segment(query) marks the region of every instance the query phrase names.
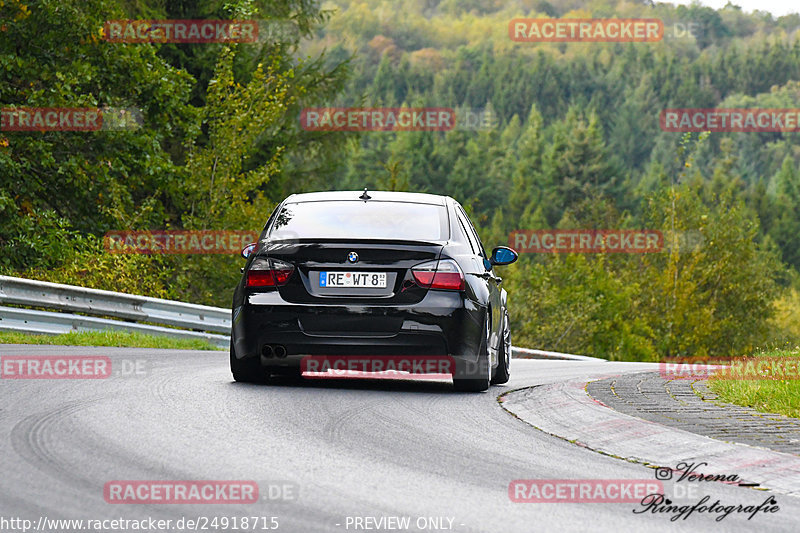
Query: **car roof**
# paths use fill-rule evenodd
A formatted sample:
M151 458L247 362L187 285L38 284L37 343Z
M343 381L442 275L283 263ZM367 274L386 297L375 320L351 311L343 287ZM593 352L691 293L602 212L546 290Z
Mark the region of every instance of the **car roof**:
M367 191L371 201L402 202L441 205L447 205L447 201L450 197L423 193L417 193L386 191ZM285 202L290 203L312 202L323 201L334 201L361 200L364 190L359 191L331 191L293 194L286 198Z

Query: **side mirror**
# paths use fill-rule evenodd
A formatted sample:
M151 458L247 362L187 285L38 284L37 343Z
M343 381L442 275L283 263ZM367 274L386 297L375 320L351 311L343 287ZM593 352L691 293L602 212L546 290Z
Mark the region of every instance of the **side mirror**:
M517 260L518 256L517 252L510 248L504 246L500 246L493 249L490 261L492 265L499 265L499 266L511 264Z
M246 259L247 258L254 252L257 247L258 243L250 243L243 249L241 253L242 257Z

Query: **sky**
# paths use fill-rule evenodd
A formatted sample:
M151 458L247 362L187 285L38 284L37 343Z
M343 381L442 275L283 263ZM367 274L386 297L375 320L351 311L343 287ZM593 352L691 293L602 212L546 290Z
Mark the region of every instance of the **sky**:
M775 16L779 16L794 13L800 13L800 0L733 0L730 2L740 7L746 12L751 12L757 9L770 12ZM727 4L729 0L699 0L699 4L718 9L723 7ZM692 3L692 0L657 0L657 2L672 3L678 5L687 5Z

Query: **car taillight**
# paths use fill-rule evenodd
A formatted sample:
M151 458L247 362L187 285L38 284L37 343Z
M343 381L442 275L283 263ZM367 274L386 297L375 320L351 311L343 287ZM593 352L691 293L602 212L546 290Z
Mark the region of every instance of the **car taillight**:
M456 262L452 260L444 260L440 261L433 261L421 264L412 268L412 274L416 283L422 287L434 289L459 290L465 290L465 281L464 276Z
M251 264L247 272L246 287L269 287L282 286L286 284L294 271L294 266L288 263L279 260L262 258L257 258Z

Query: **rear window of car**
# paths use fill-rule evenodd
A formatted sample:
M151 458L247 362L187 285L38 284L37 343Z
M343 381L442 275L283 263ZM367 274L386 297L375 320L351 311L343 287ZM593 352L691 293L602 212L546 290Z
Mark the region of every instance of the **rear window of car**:
M440 205L402 202L370 201L317 201L285 204L277 215L270 234L271 239L294 239L303 238L326 239L343 239L352 238L367 239L441 241L449 238L446 207Z

